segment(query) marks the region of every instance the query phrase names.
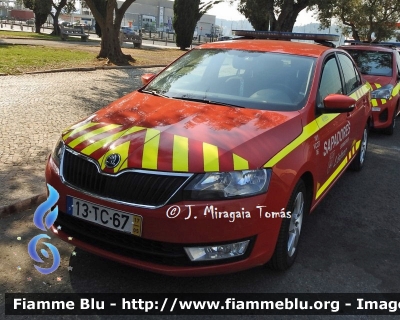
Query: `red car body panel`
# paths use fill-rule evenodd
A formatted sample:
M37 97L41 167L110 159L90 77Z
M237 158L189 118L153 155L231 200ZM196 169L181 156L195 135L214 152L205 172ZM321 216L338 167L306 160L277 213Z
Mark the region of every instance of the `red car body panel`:
M383 46L363 45L352 45L339 47L351 53L351 50L359 50L381 52L389 53L393 55L392 64L392 74L389 76L374 75L364 74L363 76L366 81L370 84L373 91L389 84L393 86L391 97L388 99L371 98L372 105L373 127L377 129L382 129L390 127L394 118L400 113L400 83L399 79L400 65L400 57L397 51Z
M170 99L167 104L165 98L151 97L139 92L134 92L114 102L108 107L101 110L88 120L77 124L63 132L63 139L67 145L99 162L109 150L115 150L116 147L128 142L127 151L120 167L112 170L102 166L103 172L116 173L123 168L129 167L167 171L183 171L173 169L173 143L175 136L188 138L188 163L186 172L205 172L207 164L203 162L203 143L218 147L219 171L230 171L235 169L232 160L232 153L248 161L248 167L243 169L254 169L259 168L267 161L265 150L260 150L258 146L260 141L267 145L267 149L271 156L277 153L280 149L282 144L287 144L302 132L302 125L298 112L277 112L208 105L174 99ZM148 132L147 128L151 128L150 134L152 139L156 138L160 140L156 152L158 152L154 164L143 161L143 150ZM89 147L101 140L103 141L97 148ZM111 135L116 136L108 141L103 140ZM255 146L249 151L249 145ZM164 115L160 120L160 112ZM247 156L251 152L251 159Z
M206 44L195 50L210 49L232 49L300 55L317 58L309 94L304 108L298 111L284 112L237 108L154 96L135 91L119 99L86 119L65 130L62 134L62 139L67 147L77 153L91 158L105 175L118 175L128 169L184 173L197 173L268 168L273 169L267 192L253 196L226 200L194 201L182 200L149 209L103 198L70 186L61 178L59 168L50 155L46 169L46 181L60 193L58 204L60 214L67 212L67 196L72 197L119 211L143 217L141 239L187 246L205 244L235 242L241 239L252 239L248 255L238 261L224 260L221 264L177 266L156 263L114 252L92 242L73 237L64 228L57 230L55 225L52 230L62 239L91 252L135 267L171 275L188 276L234 272L264 264L269 261L274 252L282 220L281 218L271 219L266 213L284 213L292 192L299 179L305 180L310 190L310 207L312 211L355 157L359 149L363 131L370 118L370 108L369 91L365 83L349 96L355 99L354 111L347 113L324 114L316 118L316 99L322 67L326 57L336 51L322 46L285 41L239 40ZM117 151L122 157L120 164L112 169L106 167L104 162L107 155ZM179 213L173 220L166 217L172 205ZM227 217L221 217L221 212L235 213ZM88 228L95 225L89 223Z

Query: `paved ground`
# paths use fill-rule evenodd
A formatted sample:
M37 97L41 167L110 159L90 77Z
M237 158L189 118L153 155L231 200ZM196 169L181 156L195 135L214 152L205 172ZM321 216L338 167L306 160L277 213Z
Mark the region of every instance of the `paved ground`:
M32 222L35 207L0 219L0 319L15 320L41 320L44 316L4 316L4 293L105 293L168 293L170 297L177 293L206 293L210 292L231 293L353 293L378 293L380 299L385 297L384 293L400 293L399 265L400 261L400 199L398 195L400 176L400 129L392 136L371 132L365 166L361 172L347 171L333 187L312 215L305 219L297 262L287 272L274 272L262 267L232 274L204 277L177 278L152 273L127 266L93 255L62 241L50 233L50 243L58 248L61 258L60 267L53 273L46 275L40 274L34 267L35 262L31 259L27 251L29 241L41 232ZM130 316L129 319L162 320L202 319L206 316L170 316L166 314L157 316ZM57 316L57 320L91 320L128 319L126 316ZM266 319L265 316L250 315L237 317L227 316L207 316L207 320L237 319L250 320ZM332 320L343 319L387 319L382 316L346 316L339 312ZM315 317L307 316L278 316L267 317L267 319L326 319L326 316Z
M103 107L110 102L140 86L140 75L145 72L158 72L160 68L102 70L78 72L70 72L0 77L0 215L11 209L9 205L20 204L22 200L30 199L45 192L44 169L46 158L56 142L61 131L67 126ZM81 45L99 47L99 41L81 42L52 41L29 39L0 39L0 43L46 45L65 47ZM173 49L177 46L158 41L144 40L142 46ZM10 30L10 25L2 24L0 30ZM11 208L25 210L27 202L23 202L23 206ZM124 43L122 47L134 47L129 43ZM93 40L100 40L97 36L93 34ZM39 203L37 198L32 205ZM20 31L17 27L13 31Z
M70 72L0 77L0 208L41 193L45 192L44 171L46 157L52 149L63 129L125 94L140 86L140 75L145 72L157 72L157 68L139 69L100 70L88 72Z

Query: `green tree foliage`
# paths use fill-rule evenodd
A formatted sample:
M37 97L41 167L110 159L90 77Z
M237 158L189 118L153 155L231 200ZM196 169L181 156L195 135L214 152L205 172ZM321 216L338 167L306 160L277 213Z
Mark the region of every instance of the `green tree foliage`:
M385 40L395 36L396 23L400 20L400 0L321 0L315 7L318 11L318 19L321 23L321 27L326 27L330 26L332 19L337 20L340 27L342 27L342 32L346 35L351 36L356 40L365 40L369 42Z
M173 7L174 13L173 21L173 25L176 35L176 44L182 51L191 46L195 29L197 23L203 15L209 10L216 4L224 0L218 0L203 2L200 0L175 0Z
M35 16L35 31L36 33L40 33L40 27L46 22L47 18L51 11L52 4L52 0L23 0L23 3L26 8L30 9L34 12Z
M173 21L173 25L176 35L176 45L182 50L184 50L191 45L196 24L200 17L198 17L198 8L201 0L175 0L173 6L174 14Z
M256 30L269 31L274 31L291 32L293 28L299 13L306 8L316 4L318 0L230 0L229 3L238 3L238 11L242 13L249 21Z
M96 24L101 28L101 39L102 37L100 53L97 57L107 59L111 62L118 65L126 65L130 61L135 60L129 55L122 54L121 46L119 40L119 33L123 17L126 11L135 0L131 0L119 1L120 6L118 7L117 0L85 0L87 6L91 11L96 21Z

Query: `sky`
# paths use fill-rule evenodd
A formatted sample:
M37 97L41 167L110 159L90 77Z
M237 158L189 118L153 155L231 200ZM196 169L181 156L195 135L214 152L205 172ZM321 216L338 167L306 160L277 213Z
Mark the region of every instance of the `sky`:
M212 9L207 12L207 14L215 15L218 19L235 20L245 20L246 18L238 12L235 5L230 5L225 2L221 2L213 7ZM317 21L312 17L312 12L306 12L304 9L299 15L296 21L295 25L304 25L315 22Z

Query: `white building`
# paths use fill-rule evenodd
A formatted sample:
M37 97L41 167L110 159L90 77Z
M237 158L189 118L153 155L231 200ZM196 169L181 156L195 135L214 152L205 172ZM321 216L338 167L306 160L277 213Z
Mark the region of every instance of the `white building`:
M125 14L121 25L130 26L137 28L154 31L173 31L172 20L174 15L173 8L174 1L166 0L136 0L128 9ZM215 24L216 17L213 15L204 14L197 24L195 34L204 36L206 34L216 33ZM124 2L122 1L117 1L119 6Z

